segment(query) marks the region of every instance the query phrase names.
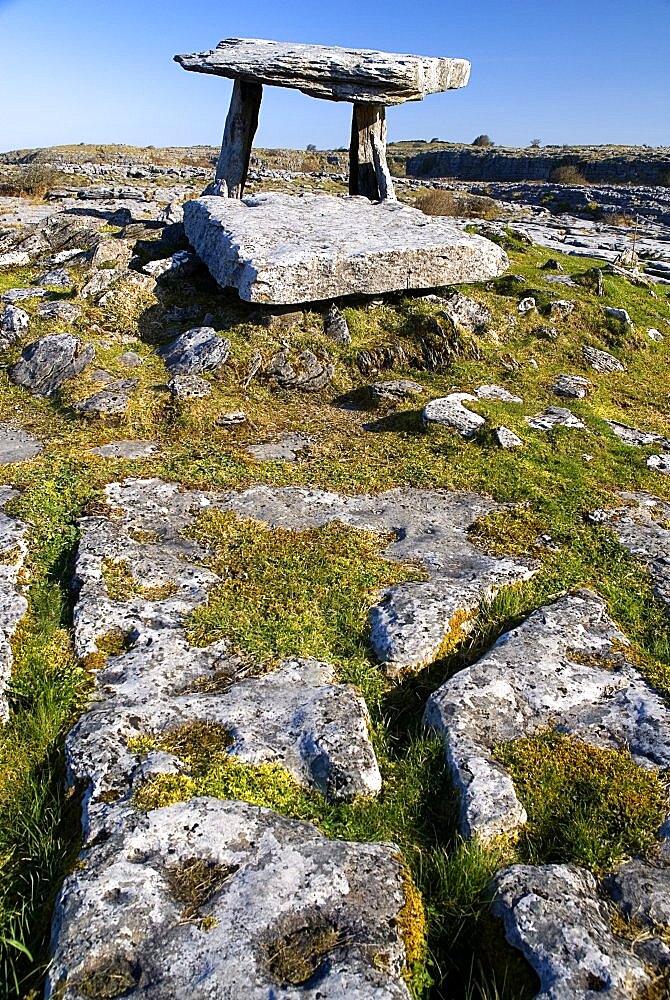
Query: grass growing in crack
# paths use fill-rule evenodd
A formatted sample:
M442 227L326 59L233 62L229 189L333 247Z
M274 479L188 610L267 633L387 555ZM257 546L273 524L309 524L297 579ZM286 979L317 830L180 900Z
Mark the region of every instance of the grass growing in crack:
M646 771L634 762L628 751L594 748L577 739L555 732L545 733L499 745L495 750L496 759L511 773L518 794L528 813L528 823L520 833L519 850L525 861L535 864L559 861L579 864L600 873L609 869L625 858L644 854L655 842L667 811L667 792L657 773Z

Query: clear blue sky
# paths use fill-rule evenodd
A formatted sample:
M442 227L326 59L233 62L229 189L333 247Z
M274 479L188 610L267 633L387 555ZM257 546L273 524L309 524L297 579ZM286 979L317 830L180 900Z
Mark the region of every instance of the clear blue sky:
M500 145L527 145L534 136L546 143L618 143L670 145L670 0L564 0L560 3L532 0L472 0L468 3L445 0L312 0L247 0L241 3L205 0L0 0L0 150L80 142L123 142L141 145L219 144L231 87L229 81L185 72L171 60L174 53L211 48L223 37L253 37L377 48L390 51L465 57L472 61L471 83L464 89L389 110L389 139L433 138L468 142L484 131ZM348 144L350 105L318 101L293 92L266 87L256 145L337 147Z

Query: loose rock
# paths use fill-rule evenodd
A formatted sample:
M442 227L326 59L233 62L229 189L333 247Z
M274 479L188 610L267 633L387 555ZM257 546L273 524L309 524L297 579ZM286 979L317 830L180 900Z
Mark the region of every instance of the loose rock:
M506 403L522 404L524 400L503 387L495 385L483 385L474 390L477 398Z
M584 429L585 425L581 420L567 408L551 406L535 417L525 417L526 423L531 427L535 429L546 431L552 430L556 427L562 426L571 429Z
M470 332L477 332L485 330L489 326L492 317L489 308L460 292L455 292L444 301L444 311L452 321Z
M188 374L177 375L168 382L168 389L175 397L184 399L193 398L203 398L210 395L212 391L210 383L204 379L196 375Z
M421 384L407 379L378 381L369 386L369 392L373 405L380 406L391 404L398 404L405 400L422 394L425 390Z
M22 353L20 360L9 369L9 376L12 381L28 389L35 394L46 396L56 391L63 382L81 373L95 356L94 348L69 334L46 335L26 347Z
M467 393L453 393L448 396L433 400L427 404L423 411L423 420L425 424L436 423L455 429L464 439L472 438L486 422L484 417L467 409L463 404L463 400L477 402L477 397Z
M81 307L73 303L57 301L55 302L41 303L38 309L39 316L44 319L51 319L70 324L74 323L81 315Z
M582 376L567 374L559 374L552 385L551 390L557 395L565 398L574 399L581 399L586 397L593 387L589 379Z
M523 441L512 431L503 425L494 429L493 433L499 446L505 449L511 449L523 446Z
M0 423L0 465L13 464L28 461L35 457L42 449L42 443L21 427L10 423Z
M268 376L275 378L281 388L307 392L315 392L324 389L332 378L334 371L334 366L326 355L322 361L310 350L306 349L300 352L295 365L290 359L290 352L287 348L275 355L265 373Z
M351 343L351 337L346 319L336 306L333 304L326 315L324 322L324 332L326 336L334 342L347 345Z
M277 441L247 446L246 451L259 461L277 461L296 462L308 452L314 439L301 433L292 432L282 435Z
M626 371L625 365L609 353L589 346L585 346L582 351L584 359L589 366L595 370L603 373L618 372Z
M0 349L4 349L18 342L22 336L28 331L30 324L30 317L25 311L18 307L11 305L5 305L0 313Z
M11 641L21 620L27 611L27 602L19 585L19 576L27 556L27 545L25 539L29 529L27 524L5 512L6 503L18 496L18 492L7 486L0 486L0 722L6 722L9 717L7 694L13 660Z
M158 349L158 353L163 359L171 375L198 375L206 371L212 371L223 366L229 358L231 345L229 340L218 336L213 328L206 326L194 328L182 334L165 346Z

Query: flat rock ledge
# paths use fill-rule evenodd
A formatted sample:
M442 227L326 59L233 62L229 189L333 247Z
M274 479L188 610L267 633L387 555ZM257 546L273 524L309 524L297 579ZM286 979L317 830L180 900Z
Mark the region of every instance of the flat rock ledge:
M643 679L625 653L628 641L607 614L604 601L592 591L582 590L564 597L532 614L521 626L502 636L484 657L449 680L429 698L423 722L444 736L448 765L461 798L461 829L466 836L479 836L484 842L517 829L526 822L527 817L508 772L494 759L494 746L551 726L592 745L607 748L628 747L634 759L645 768L660 770L670 765L670 712L664 701Z
M468 234L451 222L390 201L374 203L363 197L338 198L326 195L265 193L238 199L209 196L184 204L184 225L189 240L220 286L236 288L242 300L279 305L318 301L353 295L371 295L399 290L431 288L445 285L487 280L501 274L509 263L503 250L483 237Z
M7 514L4 509L7 503L18 495L17 491L7 486L0 486L0 722L6 722L9 716L7 697L6 693L10 678L13 659L12 655L11 640L20 622L27 610L27 601L21 591L19 583L20 574L27 555L27 545L25 540L28 530L28 525L22 521Z
M95 986L117 981L124 997L147 1000L191 997L195 1000L300 1000L409 1000L410 994L402 978L406 960L401 917L405 901L402 863L394 845L327 840L312 824L290 820L244 802L197 798L141 815L117 805L109 808L108 838L84 851L76 871L67 878L58 899L52 937L53 955L46 987L46 1000L79 1000L104 995Z

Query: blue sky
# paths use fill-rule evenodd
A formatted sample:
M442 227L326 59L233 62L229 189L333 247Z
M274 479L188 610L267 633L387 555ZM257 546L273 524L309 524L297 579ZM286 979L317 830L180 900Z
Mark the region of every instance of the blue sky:
M469 87L389 110L389 139L434 138L468 142L484 131L501 145L527 145L534 136L546 143L620 143L670 145L670 0L567 0L551 4L541 0L459 0L387 0L386 7L377 0L255 0L237 4L213 0L0 0L0 150L75 142L124 142L142 145L187 145L219 142L232 84L225 80L184 72L172 59L173 54L211 48L223 37L246 36L378 48L390 51L465 57L473 63ZM257 146L336 147L348 144L350 105L318 101L291 91L265 88Z

